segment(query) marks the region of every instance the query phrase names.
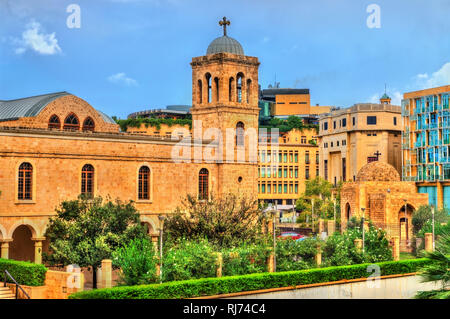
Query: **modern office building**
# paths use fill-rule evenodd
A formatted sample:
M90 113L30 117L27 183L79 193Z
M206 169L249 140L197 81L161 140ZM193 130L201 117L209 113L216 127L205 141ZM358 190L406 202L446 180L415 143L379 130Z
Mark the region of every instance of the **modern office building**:
M269 87L268 89L264 89L259 92L260 107L261 111L260 116L263 115L259 120L264 120L268 116L282 119L286 119L290 116L296 116L302 118L306 124L310 123L317 124L319 114L330 112L335 107L327 106L311 106L310 99L310 93L309 89L297 89L273 87Z
M402 179L406 181L415 181L419 193L428 193L429 203L439 208L445 207L450 208L450 158L449 154L450 140L450 114L449 105L450 85L405 93L402 103L402 115L405 127L402 137L402 148L403 162Z

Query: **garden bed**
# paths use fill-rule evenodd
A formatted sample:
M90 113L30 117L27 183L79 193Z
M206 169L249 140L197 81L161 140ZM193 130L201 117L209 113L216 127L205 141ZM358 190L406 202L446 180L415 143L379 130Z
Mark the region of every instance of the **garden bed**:
M238 276L233 276L217 278L208 278L192 280L168 282L169 283L135 286L127 286L81 292L69 296L70 299L178 299L217 295L248 291L253 291L273 288L286 287L296 287L294 286L355 279L366 278L374 274L368 270L368 266L373 264L364 264L311 269L295 271L272 273L262 273ZM394 275L399 274L408 274L416 272L430 261L424 257L420 259L376 263L380 268L380 276Z

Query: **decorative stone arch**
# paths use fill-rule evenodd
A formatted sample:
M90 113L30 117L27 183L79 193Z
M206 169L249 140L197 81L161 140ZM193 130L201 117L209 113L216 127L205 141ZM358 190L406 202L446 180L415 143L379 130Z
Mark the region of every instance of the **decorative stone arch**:
M235 92L235 81L234 77L229 77L228 82L228 98L229 102L234 102Z
M61 128L63 128L66 117L71 113L77 114L80 124L80 129L82 129L82 125L81 118L84 118L88 116L92 118L96 126L96 130L101 131L105 130L110 131L117 131L112 127L117 127L117 124L106 122L103 115L84 100L74 95L68 94L54 100L45 106L36 117L35 121L44 123L48 126L49 119L54 115L58 116L61 122Z
M253 98L253 90L252 79L248 78L246 81L246 102L247 104L251 103L251 99Z
M205 101L208 105L209 104L212 102L212 76L210 72L206 72L204 76L205 84L205 91L206 97Z
M149 226L148 231L148 233L149 235L156 234L158 230L158 228L154 221L150 216L142 215L140 216L141 224L146 224Z
M8 236L8 238L12 238L12 236L15 230L20 226L27 226L30 230L34 239L35 238L43 237L43 232L41 228L34 221L27 219L20 219L22 220L18 221L12 225L9 229Z
M61 121L59 116L55 114L54 114L49 117L48 126L49 129L61 129Z
M146 162L144 162L137 165L136 172L136 202L139 203L145 202L150 204L153 200L153 177L154 173L150 163ZM140 171L142 167L148 167L150 171L149 182L149 199L139 199L139 179Z
M9 236L12 240L9 244L8 258L16 260L25 261L41 263L42 242L41 231L39 227L33 222L29 220L23 220L14 224L10 229ZM40 249L36 257L36 244L38 239L39 241Z
M349 221L352 216L351 210L351 206L349 202L347 202L344 206L345 212L344 210L344 215L347 222Z
M393 216L398 224L398 230L394 232L397 233L399 237L401 246L405 246L409 244L413 234L412 231L412 218L413 214L416 209L414 205L407 202L406 207L406 215L405 212L405 205L398 206L394 211L396 215Z
M0 240L3 239L9 238L7 236L8 234L6 230L3 225L0 224Z
M245 95L244 97L246 83L245 78L245 76L243 72L238 72L236 75L236 102L241 103L244 101L245 101Z
M64 130L68 130L79 131L81 127L81 124L79 116L73 112L69 112L64 118L64 120L62 124Z

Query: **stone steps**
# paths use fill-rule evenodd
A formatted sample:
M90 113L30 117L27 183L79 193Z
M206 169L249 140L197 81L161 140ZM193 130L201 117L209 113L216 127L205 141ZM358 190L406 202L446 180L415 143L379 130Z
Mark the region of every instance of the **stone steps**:
M0 299L16 299L15 296L15 295L9 287L0 287Z

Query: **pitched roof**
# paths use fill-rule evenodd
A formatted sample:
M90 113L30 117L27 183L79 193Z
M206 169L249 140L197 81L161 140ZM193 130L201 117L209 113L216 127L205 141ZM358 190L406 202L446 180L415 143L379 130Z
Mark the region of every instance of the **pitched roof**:
M0 101L0 121L16 120L16 119L24 117L32 117L36 116L50 103L56 99L63 96L70 95L70 93L66 92L56 92L58 93L53 93L41 95L18 99L6 101Z
M38 115L47 105L58 98L72 94L65 92L59 92L46 94L24 98L6 101L0 100L0 121L9 121L16 120L23 117L34 117ZM114 120L103 112L96 110L101 116L104 121L108 123L117 124Z

